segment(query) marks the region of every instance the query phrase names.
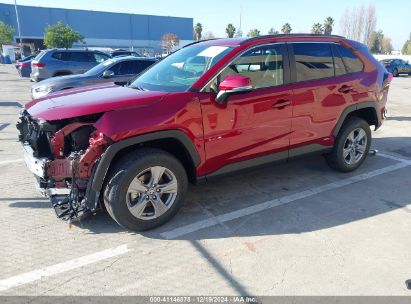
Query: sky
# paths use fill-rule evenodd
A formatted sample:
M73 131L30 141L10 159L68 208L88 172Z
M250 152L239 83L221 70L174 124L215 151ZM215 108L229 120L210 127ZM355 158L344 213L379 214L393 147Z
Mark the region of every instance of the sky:
M346 9L371 4L375 6L377 15L377 30L381 29L385 35L391 38L395 50L399 50L410 36L411 30L411 0L398 0L394 1L382 0L367 1L355 0L312 0L308 1L298 0L199 0L195 1L171 0L114 0L110 1L102 0L17 0L17 4L50 7L54 7L102 11L182 17L190 17L194 19L194 23L200 22L203 26L203 33L210 31L217 37L224 37L227 24L232 22L238 30L240 19L240 14L242 10L242 30L245 35L252 28L258 28L265 35L272 26L278 31L286 21L291 24L293 32L310 32L312 25L317 22L323 23L326 17L331 16L335 21L333 34L340 34L340 19ZM0 0L0 3L14 3L14 0Z

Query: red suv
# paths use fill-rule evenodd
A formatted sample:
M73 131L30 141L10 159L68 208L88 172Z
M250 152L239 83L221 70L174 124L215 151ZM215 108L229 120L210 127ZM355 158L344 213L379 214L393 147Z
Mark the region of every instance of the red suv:
M55 93L28 103L21 113L18 127L27 165L34 174L40 191L50 198L59 218L70 220L81 218L105 206L112 218L128 230L141 231L158 226L171 219L182 205L188 182L193 183L222 174L315 152L323 154L331 167L343 172L353 171L363 163L370 148L371 136L370 126L380 127L383 119L391 75L373 57L364 45L338 36L292 35L277 35L246 39L227 39L203 41L185 47L156 64L127 86L108 84L73 89Z

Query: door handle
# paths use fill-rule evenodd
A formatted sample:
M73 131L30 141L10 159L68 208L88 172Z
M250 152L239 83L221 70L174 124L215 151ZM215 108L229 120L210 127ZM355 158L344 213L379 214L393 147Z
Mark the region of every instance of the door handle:
M272 106L272 108L280 109L285 107L291 104L291 101L287 99L279 99L281 100L277 100Z
M351 86L344 85L338 90L340 93L344 93L345 94L350 92L353 91L353 87Z

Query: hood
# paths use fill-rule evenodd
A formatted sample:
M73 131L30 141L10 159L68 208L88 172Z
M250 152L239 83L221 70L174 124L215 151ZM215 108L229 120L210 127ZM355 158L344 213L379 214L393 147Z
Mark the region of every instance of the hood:
M33 85L32 88L35 89L41 87L58 85L62 83L68 83L74 81L79 81L84 79L87 78L84 74L77 74L73 75L70 75L53 77L43 80Z
M43 98L34 100L25 105L25 107L29 114L35 118L47 120L58 120L106 112L129 107L134 107L143 106L159 100L168 93L164 92L142 91L120 86L111 83L84 87L75 89L66 90L50 94Z

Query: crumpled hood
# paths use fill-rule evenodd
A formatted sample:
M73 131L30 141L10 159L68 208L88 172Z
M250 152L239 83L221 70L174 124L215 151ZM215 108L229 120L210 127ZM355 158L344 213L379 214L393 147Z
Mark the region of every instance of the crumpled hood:
M61 91L47 95L46 97L34 100L25 105L25 107L29 114L35 118L47 120L58 120L105 112L131 107L143 106L158 101L168 93L164 92L142 91L120 86L111 83L109 84L102 84Z

